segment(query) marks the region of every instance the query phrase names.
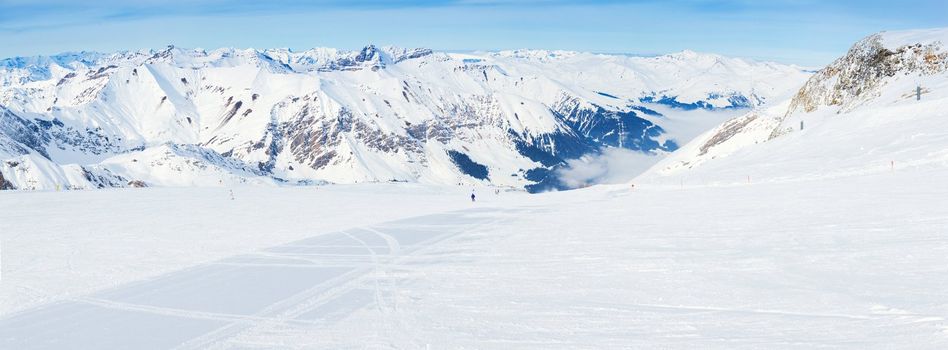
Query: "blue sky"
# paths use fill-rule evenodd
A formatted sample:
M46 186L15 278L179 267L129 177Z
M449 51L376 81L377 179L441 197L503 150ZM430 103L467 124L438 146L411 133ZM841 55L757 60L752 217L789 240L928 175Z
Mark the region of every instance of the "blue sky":
M492 50L522 48L562 49L610 53L655 54L674 52L686 49L813 66L822 65L843 53L855 40L877 31L948 26L948 0L879 1L752 0L605 0L583 1L541 0L466 0L442 1L316 0L0 0L0 57L46 54L77 50L108 51L168 46L213 48L225 46L265 48L284 47L300 50L320 46L356 49L368 44L427 47L439 50Z

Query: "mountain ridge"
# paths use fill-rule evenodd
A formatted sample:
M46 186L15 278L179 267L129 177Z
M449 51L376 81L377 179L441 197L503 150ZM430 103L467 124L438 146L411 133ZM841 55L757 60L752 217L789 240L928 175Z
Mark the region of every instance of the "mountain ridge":
M944 119L948 98L944 91L948 87L948 28L875 33L857 42L845 54L809 78L791 98L728 121L697 137L674 154L658 163L635 181L662 183L674 178L681 182L687 177L720 184L747 182L753 177L760 181L785 181L892 171L905 166L934 166L947 160L944 150L948 136L938 131L945 129Z

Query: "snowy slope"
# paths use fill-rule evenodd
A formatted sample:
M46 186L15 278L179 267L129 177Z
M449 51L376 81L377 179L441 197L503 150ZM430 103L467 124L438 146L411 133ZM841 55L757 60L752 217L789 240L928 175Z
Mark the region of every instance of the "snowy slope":
M181 156L235 171L230 177L271 177L263 182L294 183L326 180L338 183L400 181L442 184L485 183L542 190L561 186L550 172L570 160L616 147L658 155L671 151L711 125L740 112L785 97L810 74L796 67L688 52L649 58L556 51L527 50L477 53L442 53L429 50L369 46L357 51L315 49L299 52L283 49L167 49L135 52L84 53L0 60L0 160L32 155L47 159L48 172L13 176L13 166L0 164L7 188L89 187L96 180L44 173L69 173L68 167L109 169L117 179L105 186L118 186L136 180L150 186L215 183L200 172L182 171L149 173L125 154L138 151L148 165L164 152L150 148L178 145L195 151Z
M672 184L682 186L682 182L722 184L751 181L779 181L844 176L897 170L908 167L945 167L948 163L948 48L948 28L899 32L885 32L867 37L854 45L848 53L814 75L791 99L728 121L696 138L641 176L638 181Z
M476 204L466 199L468 188L366 184L311 188L238 187L233 201L225 188L163 188L60 192L2 192L0 214L3 267L0 288L0 349L141 349L145 348L234 349L653 349L943 349L948 347L948 308L945 300L948 266L948 174L943 169L910 170L817 181L677 189L638 186L632 191L601 187L535 195L479 192Z

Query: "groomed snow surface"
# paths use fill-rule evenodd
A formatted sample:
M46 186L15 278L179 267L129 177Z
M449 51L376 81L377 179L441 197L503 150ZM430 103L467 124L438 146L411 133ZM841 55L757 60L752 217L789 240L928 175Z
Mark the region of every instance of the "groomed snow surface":
M701 184L617 186L536 195L477 188L478 202L468 200L470 188L437 188L398 184L279 188L235 187L233 201L228 188L162 188L61 192L0 192L0 241L2 245L2 279L0 283L0 349L298 348L331 349L542 349L709 348L732 349L892 348L941 349L948 347L948 185L946 168L924 167L850 176L788 182L748 183L716 187Z

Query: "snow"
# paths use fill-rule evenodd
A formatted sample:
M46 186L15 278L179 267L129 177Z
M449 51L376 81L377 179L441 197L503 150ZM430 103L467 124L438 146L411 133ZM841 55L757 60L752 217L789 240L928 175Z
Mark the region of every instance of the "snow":
M2 279L0 283L0 318L12 312L111 286L115 286L201 263L339 229L466 207L465 189L455 188L436 189L402 184L319 187L259 187L253 186L84 191L14 192L5 190L0 197L0 257L2 261ZM230 200L230 191L234 193L235 200Z
M430 348L769 348L942 348L948 341L946 310L941 291L946 284L945 255L948 241L940 232L948 217L943 189L932 186L947 179L944 170L805 183L677 190L642 188L636 190L577 194L588 198L568 204L565 193L536 200L531 206L504 210L508 215L494 214L501 222L444 245L417 259L380 269L376 278L383 297L341 322L318 330L303 326L272 325L246 331L223 347L256 345L331 348L357 347Z
M948 239L940 232L948 223L948 188L935 185L948 181L948 171L940 169L901 169L893 173L723 187L614 186L539 195L478 191L478 203L468 202L466 188L447 189L409 185L367 185L290 188L238 187L232 201L226 189L161 189L58 192L6 192L0 198L3 273L0 288L0 348L55 348L68 343L74 348L397 348L670 348L942 348L948 345L948 323L943 291L948 282Z
M895 31L888 31L880 33L885 47L892 49L907 45L919 44L926 45L937 43L944 45L948 44L948 28L931 28L931 29Z

